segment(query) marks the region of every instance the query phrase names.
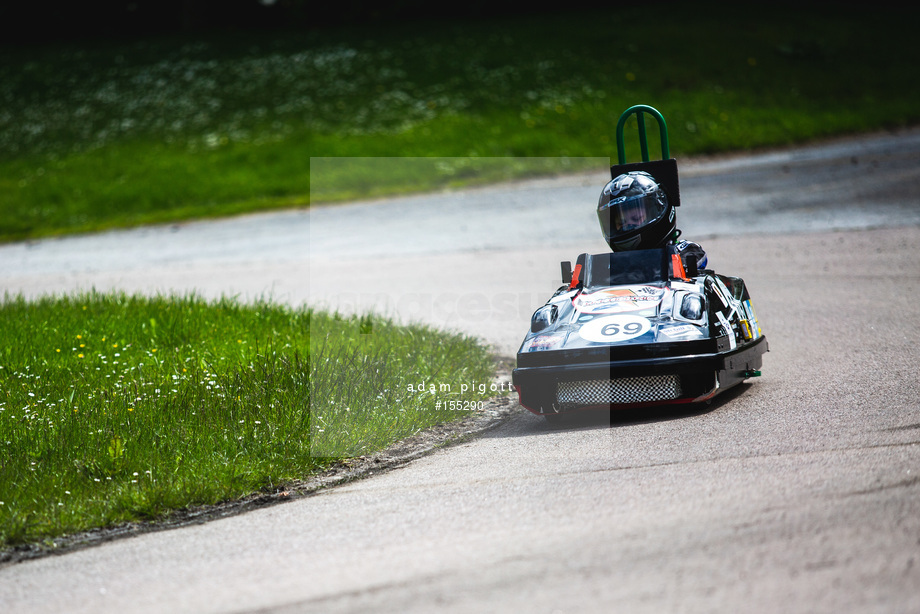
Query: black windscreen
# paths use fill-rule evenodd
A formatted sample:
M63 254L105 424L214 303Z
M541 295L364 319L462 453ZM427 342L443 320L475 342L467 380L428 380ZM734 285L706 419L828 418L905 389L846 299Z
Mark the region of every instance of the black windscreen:
M656 282L669 280L669 252L665 249L651 249L593 255L589 257L590 262L588 268L589 276L587 286L592 287Z

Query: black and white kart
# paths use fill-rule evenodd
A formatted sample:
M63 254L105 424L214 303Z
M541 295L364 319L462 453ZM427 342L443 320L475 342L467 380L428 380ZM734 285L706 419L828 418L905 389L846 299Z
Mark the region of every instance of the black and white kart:
M512 378L523 406L536 414L554 416L576 409L702 402L759 373L767 346L743 279L715 274L709 270L688 270L674 247L658 249L579 256L573 273L571 263L562 263L563 281L572 276L532 317L530 330L520 348Z
M519 350L512 379L524 407L551 420L569 411L590 408L622 408L664 404L708 402L717 394L761 373L762 355L769 350L743 280L698 268L694 256L683 257L675 244L655 249L579 255L575 264L562 262L562 286L533 314L530 327ZM653 175L668 190L668 198L679 205L676 162L672 159L648 162L642 111L654 114L662 127L662 149L666 153L667 139L663 118L653 108L638 104L622 115L617 133L621 164L610 168L613 177L628 170L641 169ZM644 163L623 164L622 127L626 115L638 111Z

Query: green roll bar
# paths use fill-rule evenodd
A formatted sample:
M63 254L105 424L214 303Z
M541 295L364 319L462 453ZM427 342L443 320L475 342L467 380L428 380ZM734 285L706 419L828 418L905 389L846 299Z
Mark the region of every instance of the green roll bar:
M623 112L618 121L616 133L618 156L618 164L626 164L625 155L625 149L623 133L623 128L628 117L634 113L637 117L639 138L643 162L650 162L644 114L648 113L656 117L659 127L662 156L663 160L670 158L667 128L664 118L660 112L648 105L634 105Z

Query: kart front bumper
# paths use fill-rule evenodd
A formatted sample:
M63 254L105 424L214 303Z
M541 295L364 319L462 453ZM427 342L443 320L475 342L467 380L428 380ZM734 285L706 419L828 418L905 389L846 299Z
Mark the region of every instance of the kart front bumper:
M762 364L762 355L769 349L764 336L731 350L697 354L640 358L582 361L563 352L558 353L559 363L519 367L513 370L512 380L519 393L521 404L533 413L544 415L596 407L622 408L673 403L689 403L705 401L750 377L758 375Z

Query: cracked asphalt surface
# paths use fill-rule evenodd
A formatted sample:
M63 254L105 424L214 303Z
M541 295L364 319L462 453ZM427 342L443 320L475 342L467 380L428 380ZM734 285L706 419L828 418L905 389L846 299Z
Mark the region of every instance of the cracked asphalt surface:
M702 409L582 414L553 429L522 409L493 430L386 472L287 503L207 523L134 537L0 568L0 609L4 612L426 612L430 611L637 612L920 612L920 378L915 364L920 333L920 271L915 252L920 234L920 131L914 130L739 157L680 160L682 203L677 219L686 237L702 242L716 271L745 277L771 350L764 358L763 375ZM514 356L531 314L558 285L558 261L605 249L592 211L606 175L602 172L464 191L20 244L0 246L0 290L35 295L89 288L233 295L329 305L347 312L376 309L406 320L419 320L480 336L504 356Z

